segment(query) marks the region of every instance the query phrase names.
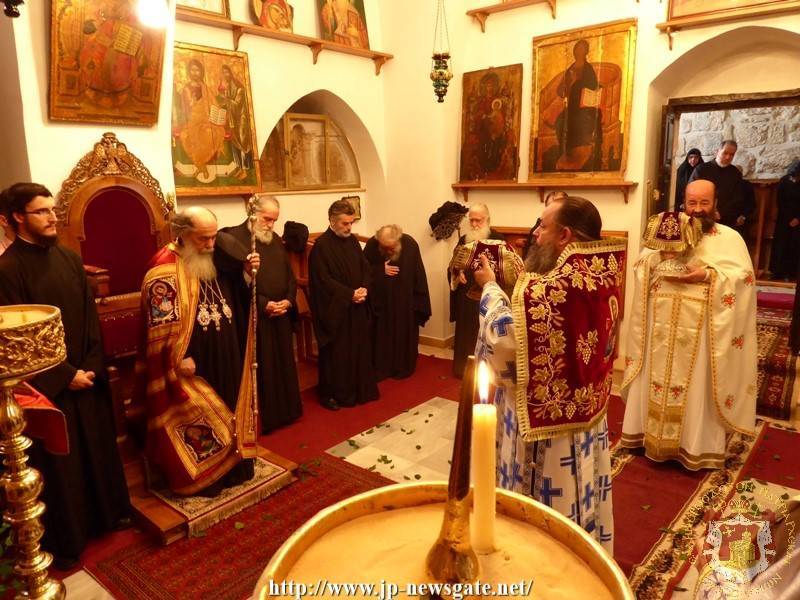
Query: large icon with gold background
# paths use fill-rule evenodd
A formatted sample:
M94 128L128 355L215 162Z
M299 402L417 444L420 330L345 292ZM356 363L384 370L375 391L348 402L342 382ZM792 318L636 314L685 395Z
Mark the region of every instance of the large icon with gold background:
M257 149L247 54L176 42L174 50L174 64L172 122L172 152L175 183L178 195L210 195L251 193L260 190L260 174L255 153Z
M136 10L137 0L51 0L51 54L49 112L51 120L111 124L152 125L157 123L164 50L165 31L146 27L139 20Z

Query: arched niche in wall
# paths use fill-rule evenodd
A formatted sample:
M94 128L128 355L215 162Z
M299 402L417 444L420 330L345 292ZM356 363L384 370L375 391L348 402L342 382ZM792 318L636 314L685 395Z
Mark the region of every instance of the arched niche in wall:
M352 189L360 187L360 174L356 157L342 129L327 115L287 112L272 130L260 158L263 190L272 192L317 190Z
M290 191L330 191L361 190L373 184L383 185L383 170L373 139L363 122L347 103L335 94L326 90L317 90L295 101L282 116L271 130L260 157L264 191L278 193Z

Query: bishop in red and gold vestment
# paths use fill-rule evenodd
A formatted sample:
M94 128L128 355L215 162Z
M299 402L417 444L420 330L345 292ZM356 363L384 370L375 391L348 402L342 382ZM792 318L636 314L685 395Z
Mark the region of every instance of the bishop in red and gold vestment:
M240 483L252 477L259 425L254 418L254 402L250 374L252 328L247 309L243 259L247 251L232 238L221 232L218 240L216 218L207 210L193 206L176 215L171 223L177 240L158 251L142 284L142 310L145 332L137 367L137 400L143 402L147 415L146 455L164 476L171 490L175 493L213 495L223 487ZM220 249L222 240L229 253Z
M613 525L609 441L606 417L618 329L621 281L624 273L625 239L600 239L601 221L598 211L589 201L574 196L556 200L546 207L535 233L536 241L525 261L526 272L518 278L510 301L492 274L487 258L474 279L484 287L480 304L480 329L475 353L478 360L485 360L493 370L496 389L494 400L498 413L498 486L532 497L569 517L597 539L610 553L613 549Z

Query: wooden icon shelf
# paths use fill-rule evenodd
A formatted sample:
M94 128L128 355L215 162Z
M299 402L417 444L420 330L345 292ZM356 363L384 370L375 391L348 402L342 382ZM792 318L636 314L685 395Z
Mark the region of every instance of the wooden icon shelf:
M666 33L668 37L669 49L673 50L673 36L674 32L684 29L716 25L724 22L770 16L795 12L800 12L800 0L776 6L765 6L761 8L746 8L727 12L696 16L675 18L655 25L662 33Z
M479 23L482 32L485 32L485 27L486 21L491 14L510 10L536 4L541 4L545 3L549 5L551 12L552 18L556 19L556 4L557 0L510 0L508 1L499 3L467 11L466 14L474 19Z
M544 202L547 190L557 189L561 190L574 189L617 189L622 192L625 203L627 204L630 190L639 184L636 182L626 181L622 179L606 179L594 178L590 179L562 178L542 178L531 180L527 182L461 182L452 184L452 188L463 193L465 202L467 202L469 191L476 190L512 191L538 190L541 202Z
M311 51L313 64L317 64L319 54L324 50L369 58L375 64L375 74L379 75L384 64L393 58L392 54L374 51L368 49L356 48L320 39L282 31L272 30L256 25L239 22L218 16L201 14L177 6L176 16L178 20L230 30L232 32L234 49L238 50L241 37L246 34L283 41L308 47Z

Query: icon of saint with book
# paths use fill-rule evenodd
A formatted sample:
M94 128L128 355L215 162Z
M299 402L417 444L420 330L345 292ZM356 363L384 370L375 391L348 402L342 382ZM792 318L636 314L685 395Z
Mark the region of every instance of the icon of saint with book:
M213 98L205 82L205 67L198 59L189 59L186 68L188 80L181 91L181 100L184 117L188 120L178 136L186 154L192 162L196 170L193 176L202 182L207 183L214 179L208 169L208 164L222 151L225 138L225 126L227 119L227 111L214 103Z
M591 160L601 147L602 133L600 108L601 100L601 89L596 71L588 60L589 44L586 39L578 39L573 47L574 62L565 70L557 90L558 97L563 99L563 103L554 103L552 109L561 110L555 118L555 127L558 138L560 155L555 166L556 170L580 171L597 161Z

